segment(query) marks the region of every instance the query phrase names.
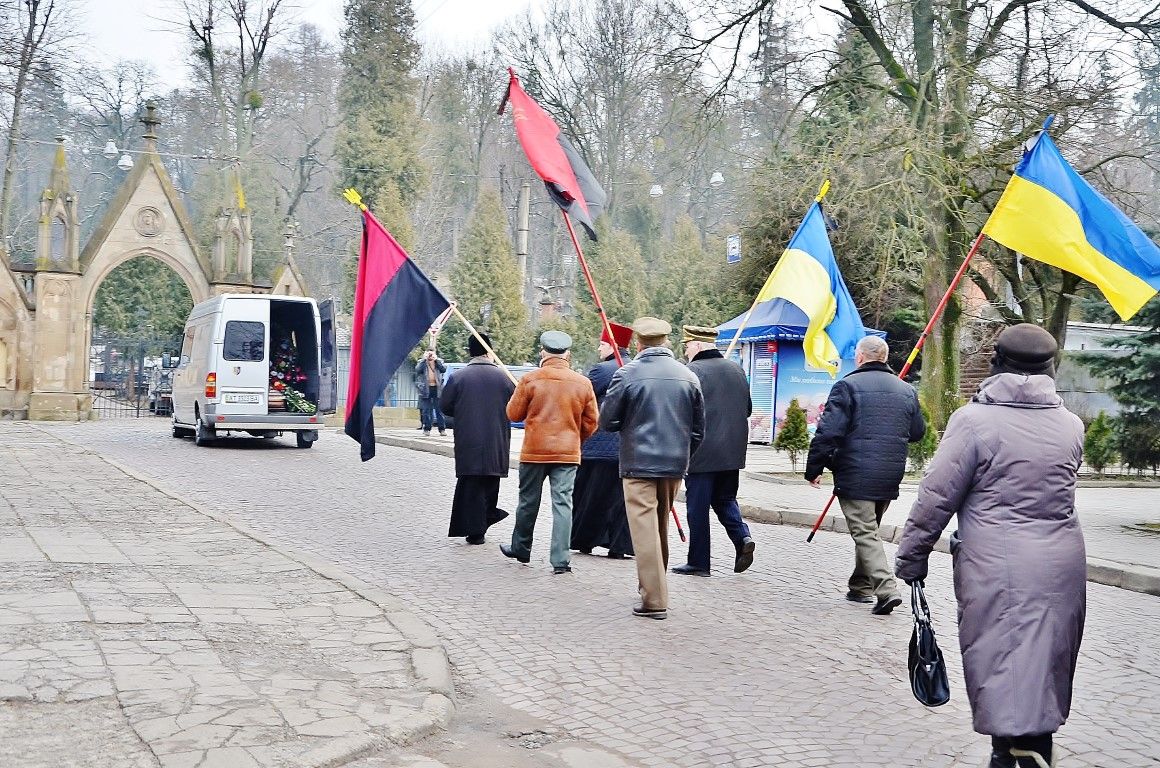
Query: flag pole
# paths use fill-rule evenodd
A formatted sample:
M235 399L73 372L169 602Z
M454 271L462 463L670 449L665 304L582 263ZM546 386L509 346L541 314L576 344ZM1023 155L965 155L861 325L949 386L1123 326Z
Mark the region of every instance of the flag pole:
M748 310L728 346L724 355L727 358L731 355L743 331L747 326L749 321L760 300L756 297L753 303ZM820 204L828 193L831 183L829 179L825 179L820 187L814 202ZM757 295L760 296L760 290Z
M971 261L976 254L984 239L984 233L980 232L973 242L963 262L954 276L947 290L941 299L899 374L899 378L904 380L909 371L916 360L926 340L960 282L965 275ZM832 494L821 514L816 521L806 539L807 543L812 542L814 535L823 522L837 494Z
M468 330L505 373L513 384L518 384L518 381L507 367L500 359L490 345L481 335L468 319L463 315L454 302L450 306L451 311L465 326Z
M618 367L624 364L620 354L619 347L613 332L592 277L570 218L567 212L560 209L565 222L580 265L602 322L602 326L608 337L613 340L612 345Z

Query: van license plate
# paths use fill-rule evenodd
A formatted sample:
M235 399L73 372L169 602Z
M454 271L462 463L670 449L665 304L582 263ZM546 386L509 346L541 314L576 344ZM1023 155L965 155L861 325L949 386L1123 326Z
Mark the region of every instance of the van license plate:
M230 403L256 404L261 402L261 398L260 394L240 393L225 393L223 402Z

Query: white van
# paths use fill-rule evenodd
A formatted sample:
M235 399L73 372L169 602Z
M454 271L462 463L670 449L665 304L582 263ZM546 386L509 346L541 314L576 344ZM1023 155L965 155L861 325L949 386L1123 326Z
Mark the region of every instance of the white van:
M202 447L224 433L241 432L272 439L284 432L294 432L299 448L309 448L317 438L324 415L336 411L337 379L333 302L328 300L319 305L312 299L254 294L225 294L195 305L188 318L177 367L173 376L173 437L194 437L196 444ZM283 394L284 385L272 386L277 379L274 368L291 366L301 380L290 385L304 396L305 405L298 410Z

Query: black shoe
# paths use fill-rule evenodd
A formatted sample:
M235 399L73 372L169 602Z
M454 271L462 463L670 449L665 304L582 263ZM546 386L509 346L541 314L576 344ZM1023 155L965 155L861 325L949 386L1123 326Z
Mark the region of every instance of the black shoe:
M684 575L692 575L704 577L708 577L711 575L709 570L700 569L688 564L678 566L674 567L670 570L674 573Z
M755 548L755 541L749 536L743 538L742 545L738 548L735 563L734 572L739 573L743 572L751 566L753 561L753 555Z
M572 569L568 566L553 566L553 573L557 575L567 573L571 573Z
M430 436L430 429L424 429L423 431L423 435L426 436Z
M581 548L577 549L577 551L585 555L591 555L592 553L592 548L590 547L588 548Z
M485 535L479 535L477 536L466 536L466 543L470 545L481 545L485 543Z
M1017 768L1017 764L1015 758L1008 753L1003 753L992 751L988 768Z
M874 595L865 594L852 591L848 591L846 594L846 600L857 603L870 603L875 601Z
M873 615L887 615L891 613L895 607L901 605L901 597L897 596L893 596L885 599L880 598L876 604L871 610Z
M514 559L521 563L526 564L530 562L530 555L521 556L516 554L509 545L500 544L499 548L502 554L506 557Z
M444 429L439 429L438 432L440 436L445 436L446 434L446 430Z
M633 607L633 615L644 618L649 618L657 620L662 620L667 619L667 609L647 609L642 606Z
M621 560L626 558L626 555L624 553L609 551L607 555L608 559L617 559Z

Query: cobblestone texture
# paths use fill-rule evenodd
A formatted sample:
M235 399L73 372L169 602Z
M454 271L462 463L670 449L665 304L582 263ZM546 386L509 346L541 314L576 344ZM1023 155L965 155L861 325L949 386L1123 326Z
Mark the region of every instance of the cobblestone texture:
M307 766L322 758L380 746L442 722L431 708L431 680L418 667L439 671L441 658L426 658L384 609L264 545L121 472L95 454L28 424L0 424L0 637L0 766L201 766ZM299 503L286 495L280 503L294 511Z
M853 554L847 536L825 533L806 546L800 528L754 525L757 561L747 574L731 574L728 541L715 523L713 579L671 577L671 612L667 622L637 621L628 615L636 593L633 563L577 555L571 575L553 576L546 561L550 515L541 515L530 567L502 558L495 547L510 535L511 519L498 525L483 548L445 538L453 476L451 459L380 446L378 459L360 464L354 442L327 432L311 451L298 451L282 441L232 440L204 450L171 438L163 423L143 421L49 427L47 431L90 447L155 478L171 490L248 524L270 539L308 551L392 593L431 623L445 642L459 678L510 706L643 765L693 767L911 766L918 768L984 765L984 739L972 732L961 676L948 557L933 557L928 592L951 672L952 702L934 711L921 708L911 697L904 676L910 624L905 611L883 619L841 599ZM1091 583L1088 622L1071 719L1059 736L1064 766L1141 768L1160 765L1160 599ZM501 505L514 510L515 482L508 479L502 486ZM685 550L674 535L672 547L678 559Z

